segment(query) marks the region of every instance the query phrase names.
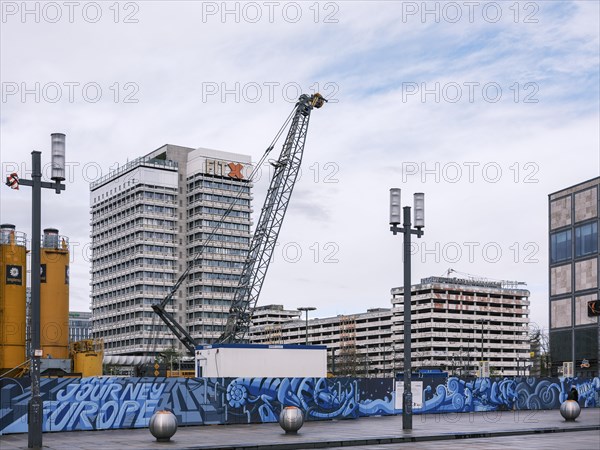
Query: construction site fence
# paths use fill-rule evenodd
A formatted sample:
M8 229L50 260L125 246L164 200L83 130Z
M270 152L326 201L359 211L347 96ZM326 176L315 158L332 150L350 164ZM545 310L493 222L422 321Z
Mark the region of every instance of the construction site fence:
M90 377L86 378L42 378L41 395L43 402L43 432L140 428L147 427L150 419L157 410L169 410L174 413L180 426L221 424L275 423L283 406L296 406L304 412L305 420L358 419L362 417L401 414L403 384L390 378L157 378ZM498 421L500 414L514 414L516 420L533 420L536 410L558 409L574 386L578 391L580 407L600 407L600 378L538 378L528 377L482 378L430 377L412 379L413 414L441 413L444 420L459 420L469 413L484 413L489 420ZM31 394L29 377L19 378L0 378L0 434L27 433L27 412Z

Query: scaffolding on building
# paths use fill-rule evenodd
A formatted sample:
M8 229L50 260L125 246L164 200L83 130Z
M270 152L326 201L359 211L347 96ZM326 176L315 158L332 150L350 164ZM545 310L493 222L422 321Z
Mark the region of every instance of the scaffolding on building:
M352 315L348 316L340 316L340 351L339 353L337 373L342 376L356 376L359 370L358 363L358 359L356 341L356 316Z
M274 324L265 326L266 344L276 345L283 344L282 328L281 324Z

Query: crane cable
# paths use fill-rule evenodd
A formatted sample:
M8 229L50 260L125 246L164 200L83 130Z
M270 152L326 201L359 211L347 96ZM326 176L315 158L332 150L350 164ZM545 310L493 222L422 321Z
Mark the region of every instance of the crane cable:
M213 237L220 228L224 218L228 216L244 191L240 189L238 193L234 196L234 200L224 213L221 216L220 220L214 225L209 234L200 244L200 251L196 254L175 284L176 285L183 281L188 275L191 269L196 263L197 260L203 256L203 248L212 241ZM296 104L271 142L249 176L247 181L253 182L258 172L273 149L293 117L298 105ZM157 343L159 332L158 327L154 326L157 315L153 313L152 318L150 338L153 342L151 353L156 354L158 343ZM170 292L171 299L177 291ZM154 333L154 339L151 338Z
M236 201L239 200L243 192L241 189L234 197L234 201L221 216L219 221L213 227L208 237L200 243L201 250L194 257L189 265L187 270L181 276L185 278L189 270L202 255L202 250L207 244L211 242L214 235L220 228L224 218L227 217L236 205ZM294 108L287 118L282 126L268 147L259 161L255 166L248 178L249 182L253 182L256 174L262 166L270 153L288 125L295 111L296 107Z

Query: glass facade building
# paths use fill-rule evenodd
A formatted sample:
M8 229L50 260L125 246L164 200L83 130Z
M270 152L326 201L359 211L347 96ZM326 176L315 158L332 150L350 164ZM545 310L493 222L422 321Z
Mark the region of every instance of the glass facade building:
M550 344L553 374L561 375L563 362L573 362L575 376L598 376L598 345L600 337L600 330L597 317L588 316L587 309L588 302L599 298L599 289L600 269L598 248L599 202L600 177L564 189L549 195L549 294Z
M91 312L87 311L79 312L75 311L71 311L69 314L69 342L75 342L83 340L89 339L91 334Z

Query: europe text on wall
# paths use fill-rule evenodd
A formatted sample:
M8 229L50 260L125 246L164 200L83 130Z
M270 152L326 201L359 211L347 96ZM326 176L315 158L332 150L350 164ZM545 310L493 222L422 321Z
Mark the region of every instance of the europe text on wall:
M176 415L179 425L190 425L275 422L283 406L297 406L303 410L307 420L354 419L365 416L399 414L401 410L396 408L394 383L392 379L330 378L133 378L96 377L79 379L41 379L41 394L44 405L43 431L93 430L147 427L150 418L156 410L169 409ZM600 407L600 378L593 379L525 378L485 378L481 379L435 378L420 378L422 396L419 409L414 409L415 414L434 413L540 409L559 408L573 385L579 390L579 402L582 407ZM30 396L30 383L28 378L13 379L0 377L0 434L27 432L27 406Z

